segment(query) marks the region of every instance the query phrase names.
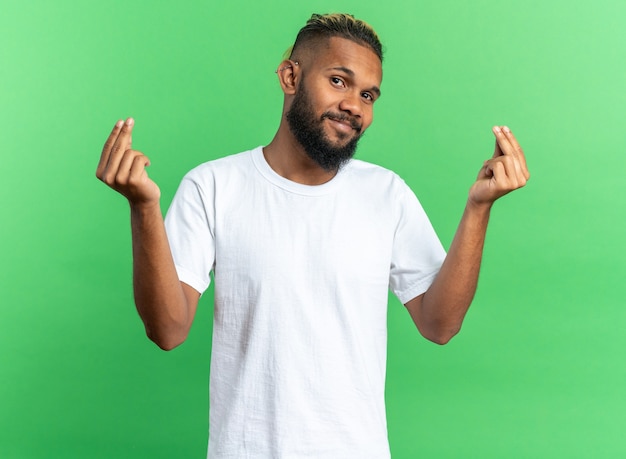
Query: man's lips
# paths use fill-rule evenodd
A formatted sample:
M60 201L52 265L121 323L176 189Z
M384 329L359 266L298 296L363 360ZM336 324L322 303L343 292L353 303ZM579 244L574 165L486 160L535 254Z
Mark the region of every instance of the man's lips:
M360 132L362 128L361 124L360 124L354 119L347 116L340 116L328 114L324 114L321 119L328 119L338 124L341 129L343 126L343 130L353 129L353 130Z

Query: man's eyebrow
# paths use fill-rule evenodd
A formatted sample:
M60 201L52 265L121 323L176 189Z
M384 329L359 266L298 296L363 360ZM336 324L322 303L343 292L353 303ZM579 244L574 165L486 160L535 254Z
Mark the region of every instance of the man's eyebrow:
M333 67L329 69L332 70L336 70L344 72L346 74L351 77L354 77L355 75L354 71L346 67L342 66L337 66L339 67ZM380 97L381 93L380 88L377 86L372 86L369 90L373 92L378 96L376 97Z
M339 67L332 67L331 70L338 70L343 72L347 74L352 77L356 76L355 75L354 71L346 67L342 66L337 66Z

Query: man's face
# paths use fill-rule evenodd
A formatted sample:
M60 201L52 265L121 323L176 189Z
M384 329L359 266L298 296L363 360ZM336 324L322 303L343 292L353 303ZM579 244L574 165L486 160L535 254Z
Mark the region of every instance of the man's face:
M330 39L307 56L312 61L302 63L302 78L286 116L290 129L309 157L325 170L336 171L353 156L359 139L373 120L373 104L380 94L379 88L382 77L381 63L375 53L368 48L349 40L335 37Z

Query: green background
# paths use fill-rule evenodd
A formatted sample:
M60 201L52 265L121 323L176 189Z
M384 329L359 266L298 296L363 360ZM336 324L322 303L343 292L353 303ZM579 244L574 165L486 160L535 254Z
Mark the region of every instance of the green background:
M624 126L626 1L471 1L347 0L296 2L275 1L109 1L104 2L1 0L0 21L0 190L3 204L0 231L0 458L202 458L206 453L212 292L204 296L187 343L167 354L148 341L132 302L128 204L94 177L102 144L116 119L135 116L134 146L151 157L150 173L162 189L165 210L184 172L202 162L270 142L279 121L282 98L273 70L311 12L346 11L370 22L378 31L387 50L382 97L376 105L376 119L362 143L357 156L398 171L418 194L445 246L449 245L461 214L468 189L482 163L493 152L492 124L511 125L526 152L532 177L527 187L504 198L494 208L477 296L461 333L444 348L422 339L397 299L390 300L387 396L390 440L394 458L626 458L625 271L624 267L626 136Z

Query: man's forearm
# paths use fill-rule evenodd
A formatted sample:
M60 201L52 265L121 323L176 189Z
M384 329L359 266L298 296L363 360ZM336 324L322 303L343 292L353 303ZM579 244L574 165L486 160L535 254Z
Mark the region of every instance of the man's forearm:
M149 206L131 206L131 216L133 259L133 282L136 307L144 323L147 336L163 349L172 349L184 341L191 325L192 315L181 284L177 275L166 234L159 203Z
M412 310L410 302L407 306L420 331L425 336L433 341L443 344L450 340L460 329L464 318L476 291L486 232L491 206L486 204L476 205L469 200L454 238L442 267L434 282L423 296L420 302Z

